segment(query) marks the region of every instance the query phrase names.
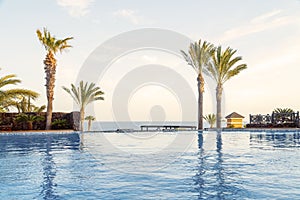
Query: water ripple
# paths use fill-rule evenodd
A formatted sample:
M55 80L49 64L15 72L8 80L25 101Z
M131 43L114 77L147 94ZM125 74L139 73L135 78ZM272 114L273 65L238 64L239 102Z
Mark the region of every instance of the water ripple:
M120 134L115 133L107 134L87 134L84 142L77 133L61 134L42 134L0 135L0 199L154 199L300 199L300 150L299 133L245 133L239 132L221 133L209 132L201 134L192 133L194 138L190 146L184 150L175 146L170 147L165 142L173 140L176 134L156 134L155 143L142 146L147 141L123 137L118 140ZM110 137L115 140L124 153L107 151L99 138ZM169 147L169 150L161 153L156 149ZM157 166L161 166L162 163L169 163L163 167L152 169ZM137 173L132 173L133 168Z

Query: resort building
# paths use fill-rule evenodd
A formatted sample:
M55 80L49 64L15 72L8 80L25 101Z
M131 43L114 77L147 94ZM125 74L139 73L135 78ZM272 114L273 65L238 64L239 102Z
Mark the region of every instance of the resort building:
M241 115L235 112L232 113L224 118L228 119L227 120L227 128L243 128L243 118L245 118Z

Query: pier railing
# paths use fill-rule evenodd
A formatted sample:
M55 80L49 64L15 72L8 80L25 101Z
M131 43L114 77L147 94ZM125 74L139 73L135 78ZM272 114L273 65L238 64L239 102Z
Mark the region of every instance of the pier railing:
M141 131L169 131L186 130L197 130L197 127L196 126L192 126L176 125L142 125L141 127L140 125Z
M298 127L300 126L299 117L299 112L287 113L277 113L273 112L271 115L267 114L267 115L258 114L258 115L250 115L249 120L250 118L250 126L252 125L253 127L266 126L279 126Z

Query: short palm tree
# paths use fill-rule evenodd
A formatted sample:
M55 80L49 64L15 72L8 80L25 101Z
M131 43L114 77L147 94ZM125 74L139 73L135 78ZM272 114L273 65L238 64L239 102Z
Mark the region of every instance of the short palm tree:
M21 80L17 79L16 80L16 75L12 74L8 75L6 75L0 78L0 108L1 112L4 112L8 110L9 105L9 101L10 101L13 94L8 94L7 90L3 90L5 89L3 87L10 85L16 85L16 84L21 82Z
M4 87L5 86L13 84L14 85L18 83L21 83L21 80L17 79L16 80L16 75L14 74L8 74L10 75L6 75L0 78L0 88Z
M80 130L83 131L83 123L84 119L85 111L86 106L90 103L99 100L103 100L105 99L101 96L105 93L104 92L100 90L100 87L96 87L95 83L92 83L88 84L88 82L84 83L83 81L80 81L79 87L75 87L75 85L71 84L71 89L65 88L67 87L62 87L66 92L70 94L73 99L80 108Z
M55 119L52 123L52 128L55 129L65 129L67 128L69 124L66 119Z
M294 111L292 109L288 108L276 108L273 112L277 114L288 113L293 113Z
M52 129L51 128L52 115L53 105L54 90L55 82L55 78L57 62L54 56L58 51L61 52L71 47L68 43L69 40L73 39L73 37L69 37L64 39L58 39L51 35L49 31L45 28L44 27L43 32L39 30L36 31L38 38L47 51L46 57L44 61L46 77L46 82L47 104L46 126L46 130Z
M10 90L1 91L4 92L0 94L0 108L1 112L5 112L10 110L10 108L17 108L19 113L21 109L20 107L22 106L20 100L25 96L29 96L29 95L35 98L36 98L40 95L39 94L31 90L23 89L8 89Z
M88 120L88 131L92 130L91 129L92 121L96 120L95 119L95 117L90 115L86 117L85 116L85 120Z
M288 119L291 118L293 117L291 117L294 112L295 111L290 108L277 108L273 111L272 116L272 118L275 119L276 122L284 122Z
M38 96L34 95L36 94L29 93L27 94L19 94L15 95L12 99L8 101L8 105L10 105L10 107L16 108L18 112L18 113L33 112L41 112L47 107L44 105L40 106L40 107L33 104L32 101L33 100L37 99Z
M203 71L205 68L209 63L211 59L211 55L214 49L213 45L206 41L202 42L200 39L198 42L191 43L189 49L188 53L187 53L182 50L181 51L182 54L187 63L192 66L197 73L197 77L198 95L198 130L204 129L203 128L203 101L204 85L205 83L203 75Z
M40 95L39 94L33 91L25 89L5 89L4 87L11 85L15 85L21 82L21 80L17 79L15 74L10 74L2 77L0 77L0 110L1 112L5 112L9 110L10 107L14 107L15 101L15 99L19 98L21 96L32 96L32 98L36 98Z
M34 122L43 121L44 119L44 117L42 116L29 115L22 113L20 114L16 117L16 121L21 122L26 122L27 124L27 128L28 130L32 130L33 128L33 124Z
M216 115L214 114L209 114L203 117L210 125L210 128L213 128L216 122Z
M229 47L224 51L223 52L221 46L219 46L215 51L212 56L212 62L208 65L207 70L209 74L215 81L217 85L216 91L217 109L217 128L221 128L221 104L222 98L223 86L226 81L240 73L243 70L247 68L246 64L238 64L236 63L243 59L239 56L237 57L233 57L237 50L234 50Z

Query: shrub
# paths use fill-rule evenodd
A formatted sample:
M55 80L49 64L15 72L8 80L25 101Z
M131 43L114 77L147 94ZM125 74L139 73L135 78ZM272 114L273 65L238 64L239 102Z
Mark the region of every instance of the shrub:
M44 117L40 116L30 115L22 113L18 115L17 114L16 118L15 118L18 123L27 123L27 127L28 130L32 130L33 128L33 123L35 122L44 121L45 119ZM23 128L24 129L27 129L25 128L24 127L23 125Z
M66 119L55 119L52 123L52 129L66 129L70 126L69 125Z

